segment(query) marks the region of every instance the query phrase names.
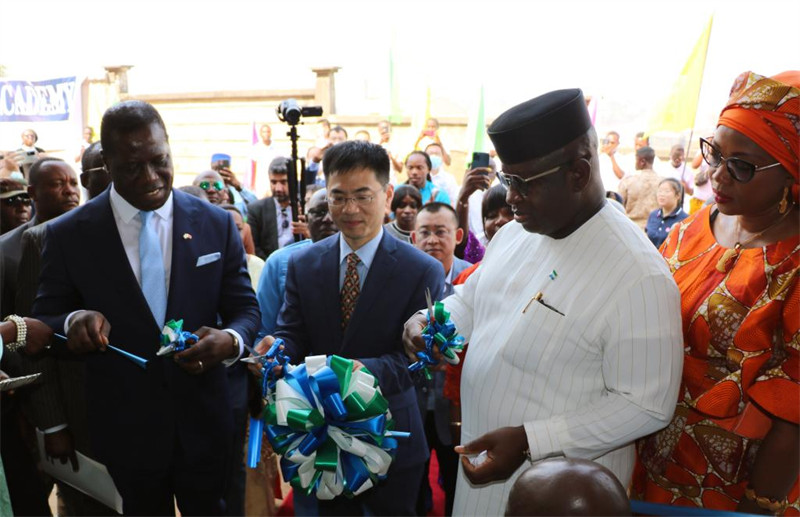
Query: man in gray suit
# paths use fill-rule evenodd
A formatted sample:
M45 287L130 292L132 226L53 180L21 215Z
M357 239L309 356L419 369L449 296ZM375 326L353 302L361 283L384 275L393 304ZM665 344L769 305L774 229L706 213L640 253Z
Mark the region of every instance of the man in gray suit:
M445 370L437 367L430 381L421 376L416 378L418 402L424 423L426 436L429 448L436 451L445 494L445 515L451 515L455 492L456 478L458 467L458 457L453 450L454 443L450 430L450 402L443 396ZM449 204L434 202L422 207L417 216L412 241L417 248L441 262L445 272L444 298L453 293L453 279L472 264L454 256L455 248L464 239L464 231L459 227L458 218L455 211ZM431 492L427 474L423 477L417 503L417 515L426 515Z
M247 223L250 225L255 246L256 255L265 260L274 251L294 242L292 218L292 214L288 186L288 175L290 159L285 157L277 157L269 164L269 176L272 196L255 201L248 205Z

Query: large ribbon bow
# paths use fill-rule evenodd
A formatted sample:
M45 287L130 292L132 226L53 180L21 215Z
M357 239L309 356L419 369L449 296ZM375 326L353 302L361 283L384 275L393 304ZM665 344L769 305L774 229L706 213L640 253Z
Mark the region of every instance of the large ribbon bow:
M362 493L386 476L397 447L396 437L408 437L410 433L392 432L393 424L387 401L382 394L375 377L365 368L353 372L353 361L334 355L307 357L304 363L298 366L284 365L285 374L275 385L275 403L267 405L264 411L267 437L275 452L282 455L281 468L283 475L295 489L306 494L316 494L317 499L328 500L340 495L352 496Z
M199 340L198 336L190 332L182 330L183 320L171 320L165 324L162 330L161 337L161 346L157 353L158 356L163 356L184 351Z
M427 367L436 365L440 362L434 357L433 345L436 345L446 361L450 364L457 365L460 360L457 354L463 350L465 343L464 337L458 335L456 328L450 319L450 313L444 309L444 305L440 302L436 302L433 306L433 312L429 317L429 323L423 330L422 334L426 344L425 349L416 353L418 360L408 367L411 372L422 370L427 379L432 378Z

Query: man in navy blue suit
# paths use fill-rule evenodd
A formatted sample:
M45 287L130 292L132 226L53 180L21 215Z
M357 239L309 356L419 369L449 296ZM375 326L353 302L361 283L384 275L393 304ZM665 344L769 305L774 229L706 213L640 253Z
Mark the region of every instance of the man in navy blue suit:
M385 233L382 226L384 214L392 199L393 189L389 182L389 158L385 150L378 145L360 141L347 141L332 147L325 154L323 166L326 176L330 212L341 232L304 248L290 258L287 272L285 300L274 336L285 340L287 353L293 364L299 364L308 355L335 354L356 360L376 376L396 424L396 430L412 432L410 439L400 440L396 456L384 481L353 499L343 497L318 502L321 515L412 515L428 451L414 387L403 352L402 337L404 319L426 305L424 291L428 287L436 299L440 298L444 282L443 268L438 261ZM313 280L303 273L314 271Z
M113 181L112 187L90 202L48 226L40 286L32 313L68 337L67 349L85 358L89 428L93 452L108 468L122 497L125 515L174 515L173 494L183 515L218 515L224 512L225 473L232 454L233 430L232 396L226 367L238 360L243 344L251 342L260 323L257 303L251 287L240 237L228 213L172 188L173 168L165 125L154 107L141 101L127 101L111 107L103 116L101 138L105 165ZM172 357L156 357L162 325L171 319L183 319L185 329L193 331L201 338L194 346ZM116 354L105 352L109 343L150 360L146 371Z

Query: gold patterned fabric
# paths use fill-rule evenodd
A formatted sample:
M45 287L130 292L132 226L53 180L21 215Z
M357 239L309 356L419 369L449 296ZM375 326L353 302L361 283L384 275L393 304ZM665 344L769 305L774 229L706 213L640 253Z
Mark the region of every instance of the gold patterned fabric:
M796 236L761 248L742 249L725 273L714 267L726 250L712 236L710 219L711 207L706 207L673 230L661 249L680 289L684 339L684 366L681 389L675 415L667 428L638 442L632 497L653 502L733 511L744 493L758 448L775 417L797 424L800 420L800 255L800 237ZM796 480L789 494L790 506L786 514L800 515L798 484Z
M342 316L341 323L342 329L346 329L355 307L360 291L359 276L357 266L361 261L356 252L351 252L347 257L347 266L344 283L341 292L341 304Z

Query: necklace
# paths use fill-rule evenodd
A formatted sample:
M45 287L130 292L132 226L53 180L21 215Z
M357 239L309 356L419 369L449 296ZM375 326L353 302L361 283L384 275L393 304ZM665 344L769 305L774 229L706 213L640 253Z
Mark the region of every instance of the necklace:
M720 273L727 273L735 263L742 249L751 242L782 222L790 211L786 211L781 217L764 229L742 242L739 241L741 231L739 218L736 219L736 229L737 241L734 246L734 247L725 251L717 263L716 268Z

